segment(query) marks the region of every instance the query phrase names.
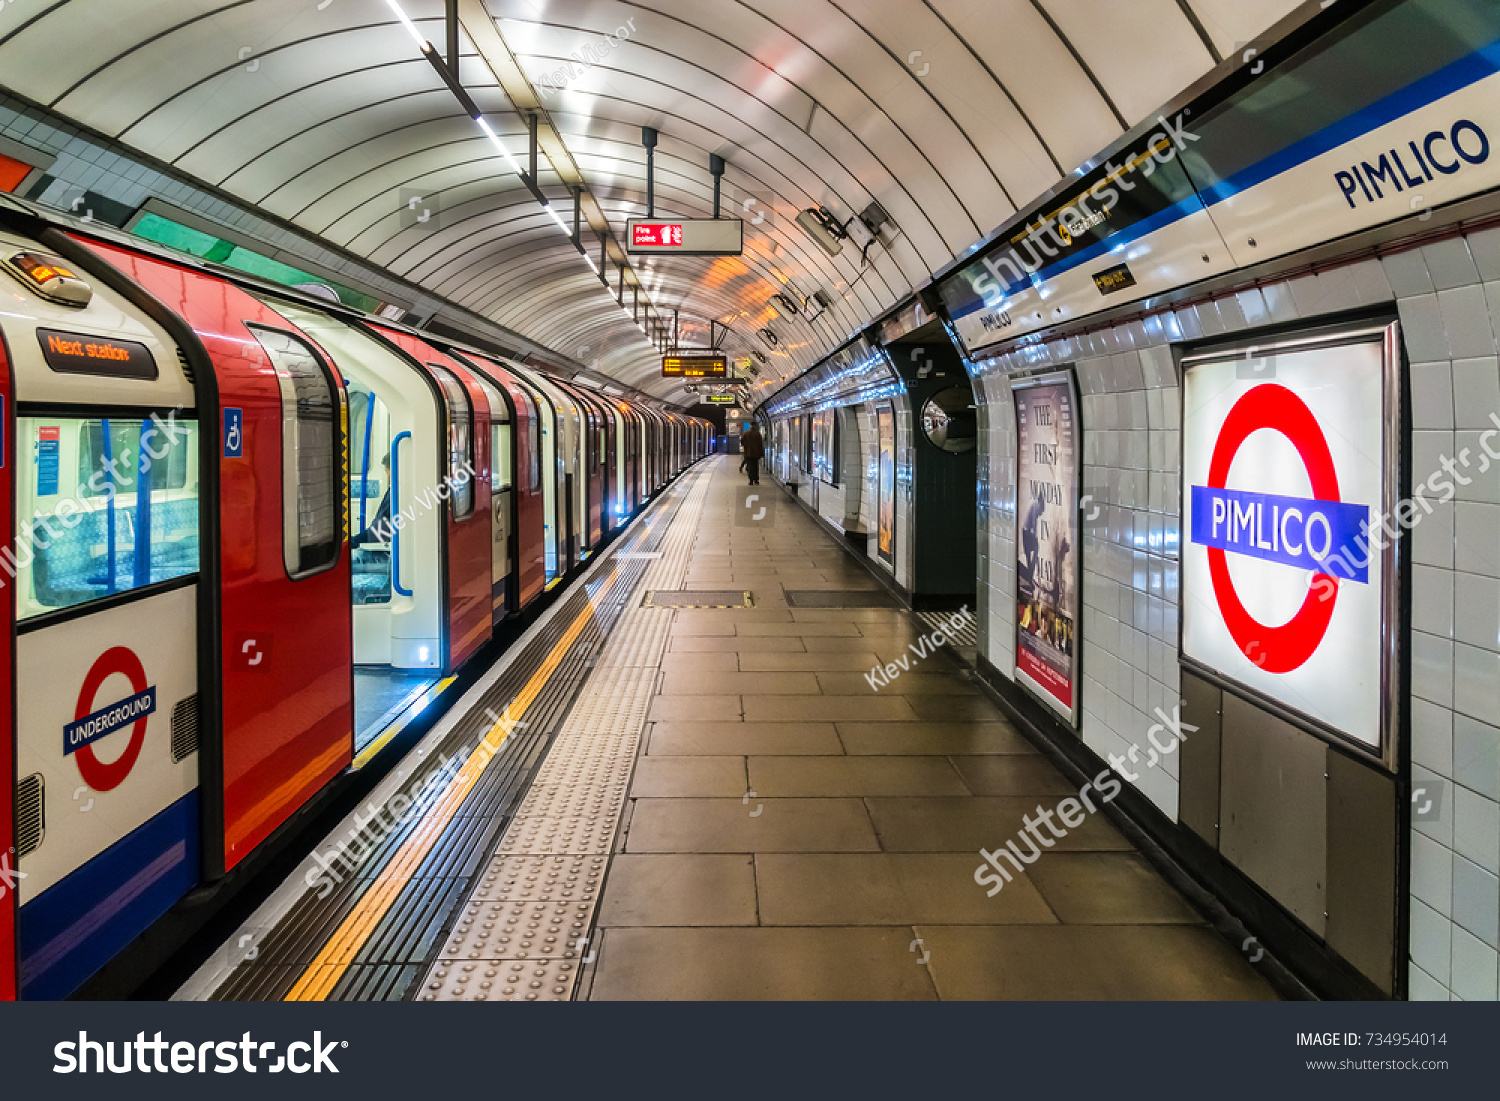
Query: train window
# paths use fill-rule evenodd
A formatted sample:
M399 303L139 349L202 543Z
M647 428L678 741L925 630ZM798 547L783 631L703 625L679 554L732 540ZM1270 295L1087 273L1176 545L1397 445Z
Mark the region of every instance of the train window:
M530 394L523 390L517 392L524 407L524 412L518 412L521 417L528 421L527 437L528 441L528 492L533 494L541 491L542 464L541 459L541 441L542 427L537 405Z
M342 463L334 382L326 367L307 344L282 330L249 327L269 357L277 374L282 404L282 480L284 565L290 578L297 579L330 568L337 560L342 539Z
M473 442L474 415L467 389L452 371L435 364L429 364L443 393L447 412L449 501L454 520L461 520L471 515L474 509L473 466L474 453Z
M512 488L511 425L508 423L494 423L492 427L492 460L493 478L492 491L498 492Z
M0 557L0 564L17 579L17 618L23 620L196 573L199 568L199 525L196 423L173 415L150 418L18 417L18 538L13 557Z

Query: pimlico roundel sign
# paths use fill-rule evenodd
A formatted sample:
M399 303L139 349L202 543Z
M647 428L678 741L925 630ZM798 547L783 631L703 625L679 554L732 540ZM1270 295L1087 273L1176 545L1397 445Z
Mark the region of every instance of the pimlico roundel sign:
M1247 361L1246 353L1184 360L1182 481L1185 517L1181 559L1183 656L1373 748L1380 746L1387 671L1382 659L1389 566L1380 538L1370 538L1386 500L1384 344L1370 337L1353 343L1312 346Z

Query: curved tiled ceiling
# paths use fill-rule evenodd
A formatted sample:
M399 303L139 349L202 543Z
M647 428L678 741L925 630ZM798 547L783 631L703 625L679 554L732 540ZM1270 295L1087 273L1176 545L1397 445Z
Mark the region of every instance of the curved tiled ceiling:
M590 222L622 241L625 218L645 213L644 125L660 131L654 169L657 213L706 217L711 211L710 153L725 157L724 213L747 217L744 257L636 259L632 272L659 315L680 311L685 343L706 341L709 318L730 326L724 349L768 355L759 386L772 387L807 368L1057 181L1297 6L1293 0L459 0L463 83L512 154L524 162L528 124L516 108L539 107L545 136L537 183L559 210L571 213L571 182L588 188ZM656 350L599 279L461 107L382 0L31 0L31 11L10 5L0 26L0 79L16 92L622 381L663 396L682 396L660 374ZM821 203L842 221L876 200L895 225L861 263L862 230L832 259L791 221L799 210ZM833 303L821 316L777 317L767 299L789 285L802 298L822 289ZM422 35L444 49L444 0L400 0ZM437 224L402 217L405 195L437 195ZM768 325L781 341L768 351L754 334ZM583 238L596 258L599 242L586 225Z

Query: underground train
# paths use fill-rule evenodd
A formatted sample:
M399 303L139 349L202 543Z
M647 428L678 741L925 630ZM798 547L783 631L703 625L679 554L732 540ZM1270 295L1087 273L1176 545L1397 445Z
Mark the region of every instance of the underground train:
M57 999L73 992L191 892L225 879L347 776L401 703L472 661L502 622L529 609L679 472L711 450L712 426L669 409L613 396L525 365L119 237L45 224L26 211L0 211L0 577L7 628L0 632L0 766L8 777L0 805L0 998Z

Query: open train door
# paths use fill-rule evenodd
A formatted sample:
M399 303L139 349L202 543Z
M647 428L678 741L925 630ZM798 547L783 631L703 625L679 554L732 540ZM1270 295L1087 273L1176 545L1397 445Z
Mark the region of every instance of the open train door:
M17 911L18 905L16 819L14 800L17 788L15 740L14 647L15 604L13 586L6 584L0 598L0 683L0 1000L13 1001L18 996ZM14 389L7 349L0 337L0 535L6 547L13 546L14 506Z

